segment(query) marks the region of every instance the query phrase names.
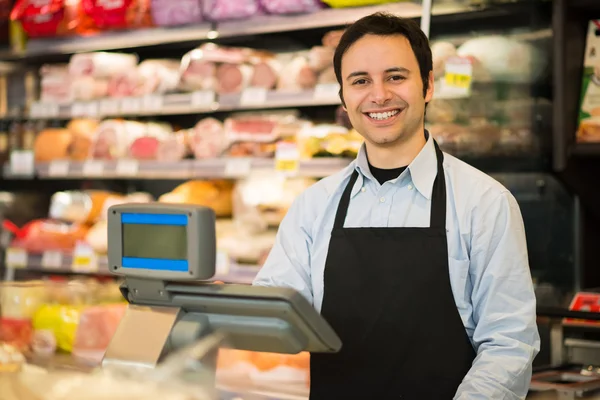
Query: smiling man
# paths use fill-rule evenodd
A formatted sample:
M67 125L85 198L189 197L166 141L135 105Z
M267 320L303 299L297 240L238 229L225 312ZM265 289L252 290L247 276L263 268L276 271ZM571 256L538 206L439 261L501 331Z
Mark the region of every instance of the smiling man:
M344 345L338 354L311 354L311 399L499 399L524 399L529 388L532 362L540 347L536 321L536 304L530 272L523 223L518 204L507 189L487 175L443 152L424 128L425 107L434 94L431 52L427 38L415 22L384 14L375 14L359 20L345 31L334 56L334 70L341 87L340 95L354 128L366 139L356 159L347 168L316 183L297 198L279 228L276 242L254 285L293 287L308 298L339 335Z

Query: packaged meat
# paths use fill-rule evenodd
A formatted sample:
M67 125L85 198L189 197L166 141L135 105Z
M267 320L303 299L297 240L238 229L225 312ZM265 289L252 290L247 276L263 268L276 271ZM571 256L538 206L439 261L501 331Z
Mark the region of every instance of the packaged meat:
M183 130L175 133L160 141L158 147L156 154L156 160L163 162L176 162L186 158L190 154L189 141L189 136L190 134L188 130Z
M239 93L248 87L253 77L253 69L252 65L246 64L222 64L217 67L216 75L217 83L217 92L220 94Z
M269 14L293 14L310 13L315 12L323 8L324 4L319 0L260 0L261 5Z
M153 26L152 14L150 10L151 0L81 0L83 8L86 14L91 17L98 28L102 30L125 29L144 28Z
M281 72L277 89L283 91L299 91L313 89L316 85L318 79L317 74L310 66L307 59L303 56L297 56L285 66Z
M134 121L112 120L106 120L101 122L93 137L92 146L90 153L91 158L96 159L103 159L107 160L123 158L128 155L129 147L134 140L143 136L148 135L148 124Z
M137 68L137 72L142 81L140 95L145 95L155 93L164 93L173 91L177 89L180 82L180 60L170 59L149 59L141 62Z
M203 21L201 5L201 0L180 0L176 1L170 0L152 0L151 8L154 24L158 26L176 26L199 23Z
M133 159L140 160L156 160L159 146L160 146L160 139L150 136L143 136L134 140L129 147L129 157Z
M318 84L335 84L337 83L337 79L333 65L320 73L318 77Z
M70 88L71 86L71 97L73 101L90 101L107 97L109 94L109 79L97 78L90 76L77 76L75 77L71 77Z
M199 121L189 132L189 143L194 156L198 159L219 157L225 150L229 144L223 125L220 121L210 117L208 117Z
M314 46L308 53L308 63L309 67L315 71L316 73L320 73L325 70L329 68L333 68L333 58L335 50L334 48L321 46Z
M240 141L241 142L232 143L228 148L224 154L228 157L242 157L265 158L273 158L275 155L276 147L276 143L260 143L256 142Z
M52 128L44 130L38 134L34 142L34 148L35 160L38 162L49 162L54 160L69 159L70 157L70 148L73 138L72 132L67 129L60 129Z
M78 22L78 3L68 2L64 0L18 0L10 13L10 19L13 21L19 21L27 35L32 38L43 37L62 36L75 34Z
M69 63L69 74L77 76L92 76L96 78L110 78L116 75L130 71L135 69L138 63L138 57L134 54L103 52L93 52L89 53L77 53L71 56Z
M258 59L252 63L252 77L250 82L250 86L264 88L268 90L276 88L279 77L283 67L282 63L274 57L267 57Z
M226 180L213 180L209 181L193 180L184 183L178 186L172 191L163 195L159 198L159 202L168 203L194 204L211 208L214 210L217 217L229 217L232 213L232 201L233 183Z
M246 19L257 15L261 13L259 0L203 0L203 14L206 19L213 21L222 21L229 20Z
M74 340L72 353L75 358L96 365L101 362L105 352L118 327L121 320L125 313L127 305L122 304L105 305L89 307L82 311Z
M267 143L274 142L282 137L293 136L307 125L305 121L299 120L294 112L268 113L261 113L250 112L244 113L233 114L225 120L224 127L227 139L230 143L239 142L248 142Z
M57 192L51 197L51 201L49 213L50 218L63 221L85 224L90 224L95 222L101 217L105 202L114 197L118 198L122 197L115 193L97 190L90 190L86 191L61 191Z
M71 86L72 79L69 75L68 68L68 64L58 64L54 65L50 64L45 64L39 69L40 79L40 101L46 103L68 103L73 101Z
M23 249L28 252L33 253L41 253L47 251L72 251L77 242L84 239L88 229L85 225L77 224L71 224L50 220L34 220L25 225L21 230L22 237L17 238L13 241L12 246Z

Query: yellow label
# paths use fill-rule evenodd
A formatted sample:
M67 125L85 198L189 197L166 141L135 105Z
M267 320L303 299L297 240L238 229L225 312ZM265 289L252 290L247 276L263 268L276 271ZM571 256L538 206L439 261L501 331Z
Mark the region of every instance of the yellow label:
M471 75L460 74L450 72L445 74L445 81L447 86L464 89L470 88L472 79Z
M276 170L290 172L297 171L299 167L299 162L298 160L288 159L289 160L283 159L279 159L277 160L276 161Z

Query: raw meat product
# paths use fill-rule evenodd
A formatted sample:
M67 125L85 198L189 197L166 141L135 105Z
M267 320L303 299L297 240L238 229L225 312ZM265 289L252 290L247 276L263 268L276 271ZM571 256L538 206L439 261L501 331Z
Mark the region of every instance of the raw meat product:
M35 160L38 162L48 162L50 161L69 158L69 152L73 135L68 129L46 129L38 134L35 140L34 145Z
M155 160L157 155L158 149L160 144L160 140L155 137L148 136L144 136L134 140L129 149L129 157L139 160Z
M135 69L128 72L119 74L114 76L109 80L108 87L108 95L114 98L131 97L135 97L140 95L141 78Z
M149 59L151 60L146 60L139 64L137 72L142 82L141 86L140 94L143 95L154 93L163 93L175 90L178 87L180 79L180 60L160 59Z
M180 131L171 135L167 138L160 141L156 155L156 160L164 162L175 162L183 159L189 154L188 139L188 131Z
M287 91L300 91L314 88L317 82L317 74L309 65L305 57L298 56L285 66L282 70L278 84L278 90Z
M290 14L311 13L320 10L324 5L318 0L260 0L261 5L269 14Z
M88 229L85 225L64 223L51 220L35 220L25 225L22 229L23 237L15 240L12 245L32 253L41 253L45 251L72 251L78 240L84 240L86 234Z
M217 67L216 77L218 86L217 87L217 92L221 94L234 93L239 93L248 86L253 76L253 66L246 64L222 64Z
M279 138L279 134L277 130L279 121L277 119L266 116L248 114L229 118L225 120L224 128L229 141L232 142L242 141L263 142L273 142Z
M96 159L103 159L108 160L122 158L128 154L128 148L133 141L138 138L148 134L148 128L147 124L133 121L105 120L99 126L94 135L91 152L91 158Z
M71 78L71 89L72 93L71 96L73 100L89 101L106 97L109 93L109 82L107 79L97 78L90 76L83 76Z
M69 76L67 64L56 64L58 65L45 64L40 69L40 101L47 103L65 103L72 102L73 100L71 89L72 78Z
M206 43L191 51L185 54L182 60L182 64L187 65L190 61L197 60L201 60L220 63L240 64L248 61L250 57L254 55L255 51L251 49L238 47L228 47L222 46L212 43Z
M186 67L182 69L181 80L180 87L184 90L215 90L216 86L216 75L217 63L204 61L200 59L189 62Z
M337 78L335 74L334 67L332 66L323 71L319 74L318 83L321 84L332 84L337 83Z
M170 0L152 0L151 9L154 22L157 26L172 26L192 24L202 22L201 0L180 0L176 1Z
M517 83L530 82L534 81L539 78L544 69L547 62L545 57L540 50L528 43L518 41L507 37L491 35L474 38L467 41L457 49L457 54L462 57L470 56L479 61L485 70L489 72L495 81L504 81Z
M338 45L341 38L344 32L344 30L335 30L327 33L323 36L322 41L323 46L328 47L335 49Z
M217 217L227 217L231 215L232 211L232 201L233 183L225 180L217 180L207 181L196 180L189 181L180 185L170 192L165 194L159 198L159 202L168 203L193 204L213 208Z
M206 19L213 21L219 21L241 19L246 19L254 16L260 13L259 0L203 0L203 14Z
M443 77L445 73L445 65L447 60L451 57L456 56L456 47L452 43L440 41L441 42L435 42L431 47L433 63L433 69L435 80L437 80Z
M105 305L86 308L81 314L73 347L72 353L75 358L89 362L99 363L102 359L107 348L112 338L115 334L120 322L126 311L126 305L122 304L115 304L113 305Z
M83 8L86 14L91 17L96 25L102 30L153 27L152 16L150 10L150 0L113 0L109 1L101 0L81 0Z
M314 46L308 53L308 64L315 72L319 73L329 68L333 68L333 58L335 50L330 47L318 46Z
M191 149L196 159L211 158L219 157L228 146L228 142L223 125L220 121L210 117L201 120L189 131L189 141Z
M253 75L249 86L256 87L261 87L270 90L276 87L282 67L281 63L276 58L265 58L253 64Z
M109 78L116 75L130 71L136 68L138 61L138 57L132 54L101 52L94 52L90 53L78 53L71 56L69 64L69 74L79 76L92 76L96 78Z
M213 43L207 43L185 54L181 62L180 73L181 71L181 87L186 90L215 90L217 86L217 82L216 73L218 64L222 63L231 64L241 64L249 60L253 53L250 49L231 47L225 47L219 46Z

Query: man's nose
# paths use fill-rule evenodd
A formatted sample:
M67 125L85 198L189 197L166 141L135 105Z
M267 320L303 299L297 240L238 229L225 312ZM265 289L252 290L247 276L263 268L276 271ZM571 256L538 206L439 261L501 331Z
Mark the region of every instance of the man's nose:
M372 86L372 99L374 103L382 105L391 99L392 94L385 82L379 81L374 83Z

